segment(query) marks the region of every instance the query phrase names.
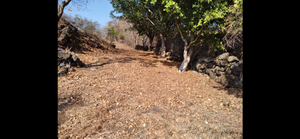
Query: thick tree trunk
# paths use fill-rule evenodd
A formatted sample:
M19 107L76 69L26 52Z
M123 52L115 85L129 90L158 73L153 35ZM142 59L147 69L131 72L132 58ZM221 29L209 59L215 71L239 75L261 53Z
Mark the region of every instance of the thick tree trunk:
M64 7L68 5L69 4L71 0L66 0L62 1L63 2L59 5L58 10L58 22L61 17L63 13Z
M166 49L164 39L162 33L160 33L160 37L161 41L162 44L160 45L162 45L160 51L161 58L164 58L165 57Z
M184 51L183 55L184 59L181 65L182 66L180 66L178 71L180 72L184 72L188 66L189 63L191 59L191 55L193 54L194 48L195 47L192 47L188 49L188 46L186 45L185 44Z

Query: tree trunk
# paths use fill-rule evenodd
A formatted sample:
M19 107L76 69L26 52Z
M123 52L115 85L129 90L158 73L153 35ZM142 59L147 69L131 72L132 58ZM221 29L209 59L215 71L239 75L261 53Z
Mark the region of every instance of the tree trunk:
M61 17L63 13L64 7L68 5L69 4L71 0L66 0L62 1L58 8L58 22Z
M150 43L148 47L148 51L152 50L151 49L151 47L154 37L155 36L151 36L149 37Z
M189 46L185 45L184 50L184 54L183 52L184 59L181 65L182 66L180 66L178 71L180 72L184 72L188 66L189 63L191 59L191 55L193 54L194 48L195 47L192 47L188 49L186 48Z
M165 56L166 51L164 39L162 33L160 33L160 37L161 41L162 44L160 45L162 45L160 51L161 58L164 58Z

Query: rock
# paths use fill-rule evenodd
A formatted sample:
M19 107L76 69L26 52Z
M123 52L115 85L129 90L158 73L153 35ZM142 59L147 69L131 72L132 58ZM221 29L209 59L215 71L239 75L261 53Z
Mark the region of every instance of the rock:
M242 72L243 70L243 60L240 60L238 63L239 70Z
M209 73L210 78L215 80L217 77L216 73L212 72Z
M167 60L172 60L174 58L171 56L167 56ZM196 67L197 67L197 66L196 65Z
M61 70L58 71L58 77L60 77L66 75L67 71L68 73L68 68L67 67L63 67L59 69Z
M216 65L221 66L226 66L228 63L227 59L221 59L223 60L217 59L215 59L214 62Z
M65 61L64 59L60 64L59 66L62 67L66 66Z
M229 56L229 53L225 52L227 53L224 53L216 57L216 59L222 60L226 59L227 60Z
M225 74L225 72L220 71L215 73L217 74L215 75L220 76Z
M220 67L218 66L216 66L214 67L215 71L220 71Z
M229 74L231 73L231 69L227 67L226 69L225 67L225 71L228 75Z
M234 62L233 63L229 63L228 66L230 69L234 69L233 68L238 66L238 63Z
M225 58L224 60L221 60L220 65L221 66L225 66L229 63L228 62Z
M213 58L207 57L203 57L198 59L198 63L202 63L203 62L207 63L213 61L215 59Z
M215 69L215 72L217 76L220 76L221 74L221 68L218 66L217 66L213 69Z
M215 81L221 84L226 87L231 87L238 88L242 86L240 81L239 77L229 74L225 74L220 76L215 80Z
M239 59L237 57L233 56L229 56L227 60L229 61L227 62L239 61Z
M205 73L210 74L210 73L214 73L216 71L214 69L208 68L210 69L207 69L206 68Z
M231 69L231 73L237 76L241 75L240 74L239 68L236 66Z
M166 56L170 56L171 52L166 52L165 56L166 54Z
M200 65L199 69L201 69L202 70L207 68L207 64L205 63L204 63Z
M210 62L208 63L207 64L207 68L213 68L214 64L215 63Z
M58 67L60 67L60 69L58 73L58 76L62 76L69 71L74 71L73 67L75 66L80 67L84 66L85 64L81 62L77 55L74 53L69 51L61 50L63 49L58 49Z

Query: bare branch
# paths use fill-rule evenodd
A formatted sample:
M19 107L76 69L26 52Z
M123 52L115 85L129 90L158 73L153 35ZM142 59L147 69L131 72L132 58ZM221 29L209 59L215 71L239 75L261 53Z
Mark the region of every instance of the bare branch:
M64 0L64 2L63 0L59 6L58 11L58 22L61 17L62 16L64 7L68 5L69 4L71 0Z

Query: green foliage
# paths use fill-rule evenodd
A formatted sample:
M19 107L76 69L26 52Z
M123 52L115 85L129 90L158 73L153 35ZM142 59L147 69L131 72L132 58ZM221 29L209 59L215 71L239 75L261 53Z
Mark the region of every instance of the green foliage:
M204 38L207 38L204 43L207 43L216 47L217 48L222 48L221 40L222 36L222 31L225 27L225 22L222 20L226 17L229 12L229 3L233 3L228 1L220 0L190 0L183 1L181 0L163 0L162 3L166 3L163 10L167 12L167 14L171 15L178 20L179 29L181 30L184 38L188 37L187 36L189 31L192 31L191 43L196 43L200 41ZM200 33L200 38L195 41L196 37ZM203 26L202 33L200 31ZM156 4L154 0L151 1Z
M234 26L227 21L232 21L236 19L228 16L232 14L241 15L242 11L242 0L173 0L111 0L111 4L113 5L114 9L111 13L115 12L124 14L121 16L127 21L133 24L133 28L138 31L140 35L146 34L148 36L155 33L160 32L166 34L170 34L173 32L181 30L182 34L184 38L188 38L189 31L191 31L190 42L193 44L199 43L197 42L207 43L218 48L223 49L222 40L221 38L225 35L228 25ZM175 25L174 20L175 18L178 22L179 29L174 29ZM242 26L243 23L239 21L236 25ZM197 39L198 33L200 35ZM203 41L205 37L206 41Z
M134 30L138 32L140 36L144 35L144 34L148 36L149 38L153 38L155 34L160 33L161 33L165 36L166 36L170 33L173 28L174 30L174 24L172 28L171 16L169 16L163 11L164 7L164 4L161 4L162 0L151 1L147 0L111 0L111 4L113 5L114 9L115 10L111 11L111 15L114 16L112 13L116 12L117 13L122 13L122 16L121 16L117 18L122 18L133 25L131 29L129 30ZM156 5L152 3L157 2Z
M234 33L238 31L242 31L243 21L243 1L241 0L234 0L234 1L233 5L230 5L229 9L229 13L230 13L225 19L226 24L226 28L225 29L227 33Z

